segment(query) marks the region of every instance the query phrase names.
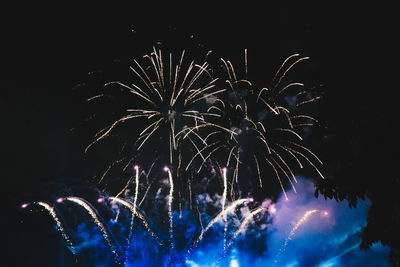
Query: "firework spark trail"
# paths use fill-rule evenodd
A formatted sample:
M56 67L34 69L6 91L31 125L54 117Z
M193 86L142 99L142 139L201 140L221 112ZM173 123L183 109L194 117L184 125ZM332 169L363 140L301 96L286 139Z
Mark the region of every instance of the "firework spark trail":
M139 184L139 168L136 164L134 167L134 168L136 172L135 179L135 191L133 207L134 207L132 218L133 221L133 219L136 214L137 200L138 196ZM133 223L132 221L131 223Z
M142 223L142 224L148 233L157 240L160 245L163 245L159 239L159 238L152 230L149 223L146 218L130 201L116 197L109 197L110 200L119 203L127 208L131 211L132 215L132 217L134 216L133 213L135 212L137 217L139 218ZM129 244L131 239L129 236L127 240L128 244ZM131 229L130 234L131 236L132 231ZM132 228L132 223L131 226Z
M223 242L224 252L226 248L226 240L227 224L227 220L225 211L225 207L227 194L227 178L226 176L227 172L227 168L222 168L223 186L223 191L221 203L223 216L224 230L224 244Z
M169 231L171 246L171 250L175 249L174 248L174 244L173 225L173 218L172 209L173 199L174 185L172 177L172 174L170 170L166 165L163 170L167 172L168 172L170 187L169 195L168 200L168 213L170 222Z
M287 246L289 241L293 239L293 237L300 226L304 224L311 215L317 212L319 212L319 210L315 209L311 210L309 210L305 212L305 213L297 222L290 232L284 243L282 247L278 252L275 258L273 267L278 261L278 259L281 253L284 252Z
M66 200L73 202L83 207L89 214L92 218L94 222L99 228L102 233L103 236L114 254L116 258L118 258L118 254L116 245L114 243L110 237L109 232L106 227L100 220L95 209L85 200L81 198L75 197L67 197Z
M193 243L193 245L188 249L187 253L187 257L189 256L191 252L197 245L202 239L205 233L223 216L225 216L230 213L234 211L236 207L240 206L241 205L247 201L250 201L247 199L240 199L235 201L225 209L215 216L208 224L204 229L203 226L199 236L198 237Z
M301 225L306 222L309 217L314 213L318 212L318 210L316 209L312 210L310 210L306 212L303 216L296 224L290 232L288 237L287 238L285 242L284 247L286 247L289 240L292 240L293 237L296 232Z
M54 207L47 203L42 201L37 201L39 202L33 202L45 208L52 217L56 224L57 228L57 229L61 234L63 238L74 255L76 252L76 250L71 240L68 236L63 228L60 220L59 217L58 217ZM25 204L21 207L25 208L30 204Z
M238 229L234 234L231 240L227 245L227 249L228 248L232 245L234 241L237 237L240 234L244 232L246 227L250 222L253 217L254 216L264 210L262 207L261 207L251 211L245 218L240 225ZM225 250L224 253L225 255Z
M129 251L130 244L132 236L133 227L134 223L134 219L136 215L136 207L138 194L139 184L139 166L135 165L134 168L136 173L135 176L135 189L134 202L132 206L133 206L131 211L132 211L128 235L127 240L126 252L127 252ZM128 254L126 253L126 259L127 261Z

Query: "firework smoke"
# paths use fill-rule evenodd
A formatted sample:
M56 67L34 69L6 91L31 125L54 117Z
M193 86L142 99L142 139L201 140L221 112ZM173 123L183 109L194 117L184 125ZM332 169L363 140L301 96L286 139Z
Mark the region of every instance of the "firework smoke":
M129 266L164 266L168 263L172 266L232 266L286 266L349 266L353 267L371 264L375 266L389 266L382 255L388 250L377 244L365 253L357 249L360 239L358 234L365 222L368 206L368 202L360 202L357 208L350 210L346 203L337 203L333 200L315 199L312 194L314 187L312 183L299 179L297 194L292 190L286 192L290 201L286 201L284 195L276 202L266 199L260 206L250 209L255 203L251 198L237 200L231 203L226 203L225 209L209 219L208 223L203 226L196 220L192 211L184 209L181 218L174 221L175 228L174 239L177 244L172 252L168 246L163 246L163 240L169 245L170 237L167 230L166 235L156 235L150 222L151 218L147 217L136 207L136 216L143 228L135 228L126 251L125 264ZM102 232L98 234L86 227L79 227L76 237L85 238L82 243L74 242L78 256L82 248L89 248L91 252L90 256L97 257L100 248L104 246ZM115 244L118 237L127 241L131 218L124 215L121 209L120 221L116 222L111 220L104 225L105 229L116 226L127 230L117 231L113 227L113 234L108 236ZM117 197L99 198L106 203L108 199L127 208L132 216L135 209L131 201ZM44 207L48 211L55 211L52 216L56 223L64 228L57 227L61 235L66 230L51 204L41 202L32 202ZM84 207L85 202L100 222L102 218L87 201L80 198L69 197L76 200L77 205ZM224 236L225 223L222 219L225 215L228 226L227 236ZM222 207L209 200L204 200L209 206ZM223 238L227 240L226 250L222 250ZM187 240L184 249L179 245L183 240ZM60 203L69 198L60 198L55 201ZM100 228L91 215L93 225ZM311 243L320 250L309 248ZM25 209L30 203L20 205ZM98 266L105 263L96 261ZM101 257L96 260L108 260ZM208 217L204 212L201 217ZM153 239L144 237L150 235ZM271 258L271 254L278 257ZM90 214L89 210L84 208Z

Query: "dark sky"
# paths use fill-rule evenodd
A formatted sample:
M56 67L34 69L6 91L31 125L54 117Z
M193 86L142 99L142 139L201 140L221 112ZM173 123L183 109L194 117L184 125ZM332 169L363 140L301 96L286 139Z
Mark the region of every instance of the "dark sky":
M23 216L16 207L23 202L44 195L49 184L60 181L74 183L83 179L84 164L81 160L82 146L69 131L77 117L72 87L85 80L87 72L106 69L114 61L147 52L154 42L168 40L170 45L183 49L193 33L196 42L225 56L240 58L244 48L248 48L257 79L263 81L265 73L269 74L275 66L258 67L267 62L277 63L295 51L311 57L311 72L316 83L324 84L327 92L321 110L321 119L335 135L345 136L347 131L352 138L371 138L371 135L353 137L352 132L358 123L364 128L355 128L357 133L369 130L368 121L372 120L371 131L378 132L375 127L382 127L383 131L393 131L396 97L398 86L395 82L397 64L395 50L398 39L395 9L385 6L350 5L345 1L310 3L282 1L243 1L239 4L232 1L228 3L195 1L181 3L169 1L159 4L149 1L110 1L103 3L96 1L65 1L61 3L53 1L35 1L17 2L11 1L1 8L1 73L0 77L2 126L2 197L6 199L7 206L2 217L7 221L4 230L10 251L2 249L8 262L5 266L56 266L60 260L58 255L43 259L35 248L38 243L51 252L59 251L57 237L43 234L51 223L46 220L28 225L19 222ZM332 160L331 151L323 151L322 157ZM31 261L21 265L21 256ZM333 154L344 153L349 151L334 151ZM371 139L372 144L379 141Z

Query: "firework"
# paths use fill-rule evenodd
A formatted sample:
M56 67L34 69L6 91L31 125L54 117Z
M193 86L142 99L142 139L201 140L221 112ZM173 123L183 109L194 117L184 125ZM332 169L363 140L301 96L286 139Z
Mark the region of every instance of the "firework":
M301 161L305 160L317 173L320 177L324 178L315 163L322 164L321 160L308 148L302 144L301 130L314 124L318 121L310 115L300 113L300 106L319 100L319 97L310 97L307 91L298 92L298 88L303 89L305 84L297 82L285 83L285 78L290 70L299 63L309 58L301 57L297 54L289 56L282 64L277 71L270 87L258 89L247 77L247 50L245 50L245 78L240 78L231 62L221 59L225 70L228 90L220 95L221 101L216 101L211 108L221 116L221 123L224 127L232 129L236 134L235 136L227 135L223 138L227 143L222 146L227 152L227 165L234 169L234 179L236 183L239 178L239 170L240 166L253 168L260 188L263 188L262 170L270 168L277 179L280 187L286 197L284 177L296 192L295 186L297 182L293 169L293 163L297 163L299 167L303 168ZM294 104L288 100L293 98L300 103ZM233 184L232 182L231 195L233 194Z
M179 57L154 48L150 54L143 56L142 60L134 60L130 69L134 77L131 82L113 81L104 84L105 88L116 86L126 91L132 100L121 116L106 127L96 133L93 142L86 147L86 152L96 143L108 137L122 124L134 120L144 127L138 129L138 134L130 134L134 139L124 141L122 152L126 147L127 142L133 142L135 146L130 146L129 156L123 157L110 164L100 179L101 183L111 169L125 163L124 171L134 158L146 153L152 155L152 164L169 162L176 188L175 193L181 211L183 197L192 199L191 183L188 172L195 170L198 174L205 165L209 164L213 167L226 160L226 166L234 171L230 185L230 196L232 200L240 198L240 192L254 190L255 185L263 188L264 171L270 170L277 179L279 186L287 199L285 188L286 182L296 191L295 163L299 168L303 168L303 160L324 178L317 164L322 164L321 160L308 148L303 144L302 130L313 125L318 120L307 114L300 113L302 106L318 100L320 96L314 96L304 89L305 85L299 82L286 82L289 72L300 63L309 59L296 54L287 57L279 67L268 87L258 86L248 78L248 54L246 49L244 55L245 72L243 79L230 60L220 59L221 66L211 65L206 61L198 64L193 61L187 62L184 50ZM244 190L239 173L242 169L254 173L257 181L248 180L249 187ZM87 100L100 99L104 94L98 94ZM117 196L126 189L133 180L131 177L126 185ZM228 183L225 178L224 192L226 197ZM189 191L184 190L186 183L189 187ZM209 56L210 50L205 58Z
M136 172L135 179L135 191L133 207L134 208L133 213L132 219L135 214L136 216L136 210L138 194L139 186L139 168L136 164L134 167L134 168Z
M107 82L104 87L118 86L129 92L134 104L141 103L141 107L135 106L126 109L126 113L106 127L96 133L94 141L85 148L85 153L95 144L107 137L120 125L133 119L137 120L144 119L142 128L134 141L134 149L138 153L144 150L145 152L154 151L148 144L157 144L159 151L155 158L169 154L168 162L172 166L183 166L180 162L182 158L187 159L192 159L187 166L192 165L198 154L202 160L199 171L211 153L205 156L208 151L213 149L216 144L210 145L207 141L207 136L217 131L225 131L235 135L231 130L212 122L211 117L220 116L207 109L225 89L216 89L215 84L218 78L213 78L207 62L198 65L193 61L187 65L185 61L185 50L176 63L172 54L164 58L161 51L154 48L152 54L143 56L143 63L135 60L130 69L133 73L134 81L131 85L118 81ZM125 161L129 162L133 159L124 157L113 162L102 176L99 182L101 182L110 169ZM176 179L180 176L181 168L176 168L173 172ZM183 152L192 154L184 157ZM164 146L166 140L168 140L168 146Z
M245 218L244 218L239 227L237 231L236 231L231 239L231 241L227 244L226 248L229 248L233 243L237 236L245 231L247 226L250 222L253 217L264 210L262 207L252 210ZM225 251L224 252L225 254Z
M174 247L174 243L173 228L173 220L172 207L173 201L174 185L171 171L170 170L166 165L163 170L166 172L168 172L169 179L169 183L170 189L168 199L168 212L170 225L169 226L169 231L171 246L171 251Z
M86 210L93 220L93 222L97 225L101 232L104 238L111 249L111 250L115 255L117 259L118 257L118 253L117 248L110 236L109 232L105 225L101 222L99 217L97 214L96 210L92 207L90 203L89 203L85 200L81 198L75 197L68 197L64 199L75 203L82 207Z
M122 147L119 154L129 153L113 161L99 179L99 184L108 185L106 177L116 166L123 166L122 171L133 169L135 173L118 188L119 192L109 199L129 209L131 213L129 232L126 240L128 252L131 243L135 218L139 220L148 233L159 241L159 237L152 230L146 217L138 208L147 196L153 183L157 178L150 182L139 179L141 174L138 165L132 164L144 155L140 170L148 176L152 168L168 164L162 169L168 173L169 192L167 198L169 225L168 230L170 247L170 254L179 247L178 241L175 249L174 222L173 213L175 203L180 212L178 219L182 219L183 200L189 199L189 206L192 211L192 194L196 193L196 174L212 169L214 175L219 169L222 179L221 211L204 227L198 207L201 232L186 252L188 256L203 238L204 234L218 221L223 222L223 247L224 253L246 229L254 216L262 212L263 208L255 208L246 216L232 236L228 234L228 216L238 207L251 199L243 199L243 192L248 193L257 188L265 189L265 171L269 171L275 176L286 199L285 185L289 184L296 193L296 180L294 168L303 168L303 164L309 165L324 179L318 164L322 165L322 160L303 144L302 129L313 125L318 120L307 114L299 113L301 107L320 99L304 90L305 85L299 82L286 82L289 71L298 64L308 59L297 54L289 56L279 67L269 87L260 87L248 78L247 49L244 57L245 73L243 79L236 71L233 64L228 60L220 59L221 65L212 67L207 61L198 64L194 61L186 62L185 51L177 58L170 53L163 57L162 51L155 49L140 60L134 60L131 69L134 79L128 82L112 81L104 84L104 91L117 87L123 92L128 92L129 98L127 106L108 126L96 132L91 143L85 149L86 153L96 144L107 138L111 138L120 126L133 122L137 123ZM67 200L82 206L88 213L101 232L112 252L118 257L118 247L109 230L91 204L82 198L75 197L59 198L58 203ZM309 210L294 226L279 253L284 250L298 229L316 210ZM44 202L37 202L49 211L68 245L73 246L67 238L53 208ZM133 203L118 196L129 193L128 187L135 182ZM86 99L94 103L106 95L101 93ZM144 196L139 200L139 186L143 187ZM246 171L251 173L251 179L247 179ZM121 214L118 209L115 223ZM228 170L232 173L232 177L227 177ZM146 154L151 157L151 161L146 160ZM232 237L227 244L227 235ZM103 202L105 198L99 198L98 202ZM227 205L229 194L231 204ZM273 212L273 205L269 210Z
M284 247L286 247L289 240L291 240L298 229L303 223L305 223L310 216L315 213L319 211L315 209L305 212L302 218L298 220L298 221L292 229L289 234L289 235L285 241Z
M43 201L39 201L35 202L32 203L34 203L41 206L45 208L52 217L54 221L56 224L57 229L66 243L68 248L75 254L76 252L75 246L73 244L71 240L66 233L58 216L54 207L48 203L47 203ZM26 203L21 205L21 208L25 208L29 206L31 203Z
M159 238L154 232L151 228L149 223L145 216L139 211L137 209L130 201L122 199L118 197L109 197L110 200L118 203L124 206L130 210L132 214L131 217L131 221L129 235L127 239L127 240L128 247L131 239L132 234L133 222L133 220L135 215L139 218L143 226L149 234L157 240L160 245L162 245L162 244L159 240Z
M312 209L305 212L304 214L297 222L291 230L282 247L278 252L277 256L275 257L274 264L278 262L278 259L281 253L285 250L287 246L289 241L293 239L293 237L300 226L304 224L312 214L313 214L320 211L316 209Z
M222 209L223 218L224 226L224 251L226 248L226 239L227 223L226 219L225 207L227 192L227 179L226 175L227 171L227 168L222 168L223 186L223 191L221 203Z
M247 199L239 199L230 204L228 207L219 213L207 224L206 228L202 227L201 231L199 235L187 252L188 256L191 252L197 245L202 239L205 233L217 222L222 218L220 217L225 217L226 219L227 214L229 214L233 212L239 206L243 204L247 201L250 201Z
M128 203L120 203L124 205L128 204L128 208L130 208L132 207L131 211L132 211L131 219L130 223L129 234L127 241L129 247L129 241L131 238L132 230L136 213L137 202L139 187L139 166L137 165L134 166L135 174L135 187L134 202L130 207ZM128 187L131 182L131 179L129 179L127 183L123 189L115 196L115 199L119 199L118 196L122 194ZM117 215L116 217L118 217L119 213L119 209ZM115 221L117 220L116 218Z

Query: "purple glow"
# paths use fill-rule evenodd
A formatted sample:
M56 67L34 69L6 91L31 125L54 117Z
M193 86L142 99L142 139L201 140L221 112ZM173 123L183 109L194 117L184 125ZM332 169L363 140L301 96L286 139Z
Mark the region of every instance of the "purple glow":
M276 208L275 204L273 204L269 206L268 210L270 214L276 214L277 211Z
M135 169L136 171L140 168L139 167L138 165L134 165L133 169L134 167L134 171Z
M164 166L163 171L167 172L171 171L170 170L168 166Z
M101 197L97 199L97 202L100 203L104 202L104 198L102 197Z
M26 208L29 204L30 203L25 203L21 205L21 208Z
M64 198L59 198L55 201L58 203L62 203L64 200Z

